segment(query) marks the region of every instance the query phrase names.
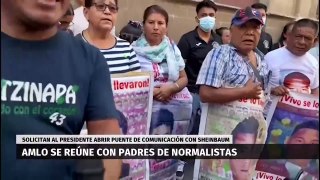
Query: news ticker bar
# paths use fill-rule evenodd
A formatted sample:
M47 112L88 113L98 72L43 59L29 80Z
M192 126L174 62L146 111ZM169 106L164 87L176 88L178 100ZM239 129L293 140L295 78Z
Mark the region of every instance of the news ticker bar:
M263 144L252 144L248 145L240 144L199 144L195 145L189 144L78 144L80 145L72 144L16 144L16 155L18 159L182 159L261 159L319 159L319 149L318 145L312 144L295 145L279 144L261 145Z
M129 135L70 135L16 135L16 144L138 144L157 144L161 143L172 144L197 144L201 143L212 144L232 144L232 135Z

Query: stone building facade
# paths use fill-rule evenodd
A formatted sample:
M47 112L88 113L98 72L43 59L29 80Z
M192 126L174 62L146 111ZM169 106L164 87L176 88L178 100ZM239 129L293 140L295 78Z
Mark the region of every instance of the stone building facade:
M214 0L219 7L216 19L216 27L224 26L229 27L231 19L234 13L238 8L242 8L250 5L256 2L260 2L266 4L268 7L268 19L266 29L273 37L273 41L276 42L280 36L283 26L288 22L300 18L307 17L318 21L319 8L319 4L318 0ZM181 35L195 28L196 24L195 19L196 14L195 9L198 0L118 0L119 6L118 20L116 26L116 33L118 33L123 26L130 20L135 20L142 21L144 9L150 5L157 4L165 8L169 14L169 36L176 41L180 40Z

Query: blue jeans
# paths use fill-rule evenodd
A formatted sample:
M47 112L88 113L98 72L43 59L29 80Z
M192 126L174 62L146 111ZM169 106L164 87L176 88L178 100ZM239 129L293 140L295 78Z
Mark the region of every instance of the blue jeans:
M188 130L188 134L198 134L199 130L200 121L201 113L201 105L200 98L199 94L195 93L191 93L192 97L193 97L192 110L192 114L189 127Z

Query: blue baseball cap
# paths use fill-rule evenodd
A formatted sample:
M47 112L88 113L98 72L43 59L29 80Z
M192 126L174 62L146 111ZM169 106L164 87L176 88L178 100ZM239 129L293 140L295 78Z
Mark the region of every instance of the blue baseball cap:
M232 17L231 25L241 26L242 25L250 20L255 20L261 24L262 25L264 25L262 18L262 17L259 11L255 9L250 7L246 7L245 9L241 9L237 10L233 18Z

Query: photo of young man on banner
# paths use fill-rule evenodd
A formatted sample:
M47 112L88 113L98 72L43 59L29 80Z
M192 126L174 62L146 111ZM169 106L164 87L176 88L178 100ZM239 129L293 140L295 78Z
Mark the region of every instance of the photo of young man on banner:
M256 167L257 175L256 177L260 177L264 173L268 173L269 176L278 177L282 179L288 178L291 179L303 179L308 180L319 179L319 159L304 159L297 157L291 157L295 155L299 155L299 151L309 146L305 145L319 144L319 100L316 96L308 94L303 94L290 91L289 94L281 97L277 97L271 104L267 120L269 125L268 130L268 135L266 144L285 144L289 147L293 147L291 152L290 149L286 152L286 156L291 159L267 160L259 160ZM318 153L315 147L309 151L310 156L314 155L315 158Z
M189 123L191 115L191 106L187 104L186 105L180 104L180 105L173 102L166 104L154 104L153 109L150 126L150 134L153 135L176 135L174 134L181 135L187 133ZM177 167L178 160L170 159L165 159L159 160L151 159L149 160L150 172L150 179L157 179L161 180L163 179L174 180L176 175Z
M231 133L233 137L233 144L256 144L257 139L259 135L259 122L256 118L252 117L249 117L240 122L233 130ZM243 159L230 159L229 161L230 165L230 169L228 177L229 177L236 180L245 179L251 175L253 173L256 161L257 160Z
M241 99L240 101L226 104L203 104L204 113L201 119L200 129L200 133L205 134L231 134L233 137L233 144L262 144L265 142L267 129L265 121L262 114L263 108L262 104L252 104L253 100L248 100L245 102ZM257 160L245 159L232 159L228 160L210 159L204 160L196 160L194 175L194 178L203 179L223 179L221 180L240 179L246 180L252 178L254 174L255 166ZM244 107L246 111L243 111Z
M313 46L319 31L319 24L315 21L309 18L301 18L294 22L292 29L287 35L286 42L286 46L277 49L266 54L265 59L271 72L269 86L271 95L268 104L265 109L265 114L267 115L268 127L268 137L266 143L268 147L272 147L272 144L284 147L283 149L270 149L268 154L273 155L277 153L282 155L277 158L263 160L259 160L256 169L257 171L256 178L291 179L300 179L309 180L319 179L319 153L317 152L319 141L319 61L308 52ZM309 155L306 159L304 155Z

